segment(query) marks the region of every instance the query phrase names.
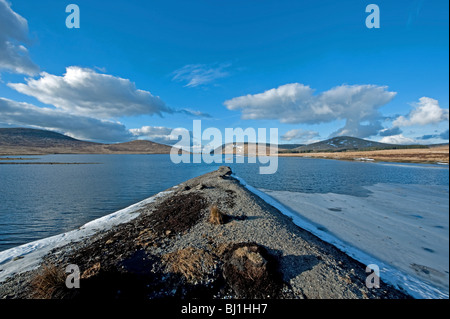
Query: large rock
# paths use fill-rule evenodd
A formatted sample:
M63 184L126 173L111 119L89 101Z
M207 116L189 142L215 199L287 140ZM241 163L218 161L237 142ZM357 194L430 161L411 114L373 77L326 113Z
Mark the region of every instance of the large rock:
M243 243L241 244L235 244L228 252L225 257L224 274L227 284L231 287L238 298L274 298L278 294L282 284L281 278L278 272L275 259L270 256L264 248L254 243Z
M220 166L218 170L218 172L220 175L221 176L228 176L232 174L232 171L230 167L226 166Z

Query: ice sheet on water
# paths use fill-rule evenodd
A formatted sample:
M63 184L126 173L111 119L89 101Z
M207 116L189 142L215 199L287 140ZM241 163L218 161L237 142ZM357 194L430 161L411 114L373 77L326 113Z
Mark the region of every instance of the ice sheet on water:
M448 298L449 241L448 228L448 186L397 185L379 184L367 188L372 194L368 197L359 197L337 194L311 194L282 191L259 190L249 185L239 177L235 176L250 190L286 215L292 217L296 224L337 247L352 257L366 265L375 264L379 266L383 280L405 290L414 298Z

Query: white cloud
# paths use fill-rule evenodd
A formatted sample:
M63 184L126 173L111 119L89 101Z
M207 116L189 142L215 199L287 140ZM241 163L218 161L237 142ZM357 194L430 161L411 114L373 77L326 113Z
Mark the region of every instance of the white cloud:
M301 124L320 124L344 119L347 121L345 127L334 133L336 135L349 135L357 137L367 137L375 134L382 128L379 122L382 117L378 109L391 101L395 96L396 92L389 92L385 86L367 85L342 85L316 95L313 89L300 83L292 83L268 90L262 93L237 97L223 102L229 110L240 110L244 119L274 119L284 123ZM361 122L369 122L362 126Z
M180 147L185 150L190 151L197 151L201 149L194 140L192 131L188 131L184 128L176 128L174 129L165 127L157 126L142 126L144 127L129 130L133 135L139 139L144 139L159 143L168 145L172 145L177 144L177 147ZM189 138L183 139L182 140L182 136L186 137L185 133L189 133Z
M175 113L158 97L153 96L150 92L137 89L134 83L129 80L106 74L98 73L91 69L72 66L66 69L66 73L62 76L57 76L43 72L39 79L27 78L26 84L20 83L9 83L8 85L21 93L32 96L44 103L52 105L59 109L71 114L76 114L99 118L114 118L124 116L130 116L146 114L150 115L166 113Z
M406 116L400 116L393 122L393 126L396 127L415 126L413 125L423 126L431 124L435 124L446 121L449 121L449 110L441 108L437 100L427 97L420 98L418 103L414 104L414 109Z
M281 136L281 140L290 141L299 141L299 142L308 144L320 137L319 133L314 131L299 129L293 129Z
M49 130L57 131L82 140L93 140L105 142L120 142L132 140L132 134L128 131L124 125L120 123L67 113L63 111L47 108L41 108L31 104L13 101L5 98L0 98L0 122L12 124L20 126L31 126Z
M386 136L381 139L380 141L381 143L394 144L408 145L409 144L417 144L417 141L411 138L406 137L401 134L398 135Z
M170 140L170 129L145 127L138 129L129 130L122 124L112 119L122 117L147 114L149 115L167 113L173 114L177 113L197 117L211 117L208 114L188 109L174 109L167 107L163 101L158 97L153 96L150 92L137 89L134 83L129 80L106 74L99 73L91 69L72 66L67 68L64 76L57 76L43 72L38 79L28 78L25 83L11 83L7 85L21 93L32 96L44 103L52 105L56 108L45 108L1 98L0 111L0 122L18 125L33 126L45 129L54 130L82 139L112 142L126 141L138 137L146 137L154 141L168 144L177 142Z
M154 137L161 138L165 138L170 136L171 130L170 128L162 127L142 126L144 127L134 129L130 129L130 131L133 135L137 136Z
M352 119L348 118L344 127L331 134L330 133L330 137L343 136L349 136L358 137L362 138L372 136L379 134L379 132L383 130L383 126L382 126L381 122L376 114L374 114L374 118L366 124L361 124L359 119Z
M172 80L177 81L183 82L187 82L186 87L195 87L207 84L212 82L220 78L229 76L229 72L224 70L232 65L228 63L223 63L221 64L212 64L208 65L204 64L190 64L183 67L173 72L173 76Z
M0 70L5 70L16 73L31 75L35 74L39 72L39 67L33 63L29 56L27 48L22 43L28 42L28 25L27 20L12 10L9 3L4 0L0 0Z
M157 126L142 126L144 127L129 130L134 136L139 137L143 137L150 140L158 143L167 144L176 144L179 140L179 134L182 129L174 129L165 127Z

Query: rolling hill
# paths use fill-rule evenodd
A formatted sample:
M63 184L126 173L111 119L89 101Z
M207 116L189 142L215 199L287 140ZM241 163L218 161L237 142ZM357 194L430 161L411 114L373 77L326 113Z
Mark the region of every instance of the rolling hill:
M427 148L430 146L420 145L406 145L388 144L357 138L345 136L340 137L336 137L326 140L306 145L296 144L280 144L275 147L280 154L299 153L335 152L356 151L388 150L401 149L409 149L413 148L416 149ZM249 147L252 146L254 147L258 144L252 143L238 143L233 143L225 144L215 149L223 154L236 154L245 155L253 153ZM267 149L268 154L268 150L269 144L263 144L262 146Z
M336 137L325 141L294 147L287 147L283 144L278 145L278 155L284 157L301 157L322 158L343 160L374 161L395 162L443 164L448 164L448 160L449 148L448 144L426 145L404 145L388 144L350 137ZM215 149L223 154L246 155L254 155L249 145L255 146L255 144L249 143L229 143L221 146ZM264 144L262 150L266 149L266 155L270 155L268 151L267 144Z
M170 154L171 146L143 140L138 140L129 142L113 144L106 144L83 141L55 132L43 130L24 128L0 128L0 155L23 155L46 154Z
M334 152L351 151L374 150L389 149L408 148L409 146L389 144L371 141L363 139L353 137L345 136L339 136L341 137L336 137L326 140L302 146L292 149L292 151L297 152Z

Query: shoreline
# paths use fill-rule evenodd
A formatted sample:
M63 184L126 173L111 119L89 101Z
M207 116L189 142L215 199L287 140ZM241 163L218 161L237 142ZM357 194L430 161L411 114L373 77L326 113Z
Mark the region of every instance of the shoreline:
M449 165L449 146L438 146L437 147L410 149L394 149L367 151L326 152L291 153L289 152L279 152L274 156L283 157L297 157L308 158L327 159L349 161L398 163L425 164L432 164ZM59 151L55 152L29 151L29 153L25 153L17 151L0 153L0 161L7 160L6 156L35 156L58 155L163 155L161 154L170 155L166 152L120 151L112 152L91 152L87 151L83 152L77 152L71 151L63 152ZM221 156L243 156L247 157L255 155L222 152ZM28 158L20 158L21 160L28 160ZM264 155L271 156L269 153ZM196 153L190 153L191 156ZM13 159L20 160L17 157Z
M403 163L426 164L444 164L448 165L449 161L449 146L440 146L442 147L437 147L425 149L409 149L364 151L331 152L292 153L279 153L278 156L283 157L296 157L315 158L341 160L354 161L382 162Z
M268 296L274 299L316 299L409 298L407 294L382 281L381 289L366 288L366 266L346 254L337 248L298 226L290 218L255 194L231 174L230 168L222 167L218 170L192 179L115 213L91 222L74 231L0 252L0 298L29 298L32 279L43 270L42 265L63 265L76 262L82 271L82 281L91 283L105 275L112 276L131 276L134 280L137 271L149 287L164 287L162 293L156 294L154 290L145 292L152 299L177 297L181 298L204 297L221 299L255 297L245 290L237 279L245 280L235 274L229 274L230 265L235 265L236 261L231 260L237 251L251 251L247 257L256 256L263 261L255 272L264 274L265 280L273 280L275 289ZM196 217L188 215L188 228L177 218L169 219L170 206L182 204L188 212L193 204L196 211L201 213ZM206 265L200 263L200 273L186 274L185 269L176 269L175 265L188 261L182 258L189 251L189 263L197 255L212 262ZM226 223L214 226L208 222L208 210L215 203L226 218ZM159 213L168 218L170 226L154 224L154 219ZM141 267L151 265L152 273ZM273 269L265 265L277 265Z
M419 164L440 165L449 165L449 162L433 161L419 161L403 159L393 160L384 159L362 158L343 158L328 156L293 156L277 155L280 157L296 157L316 159L336 160L341 161L347 161L354 162L352 161L360 162L381 163L404 164Z

